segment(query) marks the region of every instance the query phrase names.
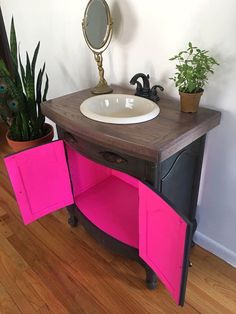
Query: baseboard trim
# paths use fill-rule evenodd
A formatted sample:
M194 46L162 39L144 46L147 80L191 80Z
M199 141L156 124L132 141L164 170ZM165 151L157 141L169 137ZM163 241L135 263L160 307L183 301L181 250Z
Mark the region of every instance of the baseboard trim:
M212 253L218 257L222 259L231 265L236 268L236 253L229 249L225 247L221 244L203 234L197 231L196 230L194 237L194 242L203 248L207 250Z

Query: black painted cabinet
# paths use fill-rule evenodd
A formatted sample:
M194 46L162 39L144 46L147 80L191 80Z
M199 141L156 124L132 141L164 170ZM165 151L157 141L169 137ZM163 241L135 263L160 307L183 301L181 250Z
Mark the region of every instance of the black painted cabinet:
M201 171L203 156L205 141L205 135L192 143L166 160L157 165L157 187L156 185L157 190L173 203L178 210L182 211L185 216L192 222L193 222L196 229L196 220L195 218Z

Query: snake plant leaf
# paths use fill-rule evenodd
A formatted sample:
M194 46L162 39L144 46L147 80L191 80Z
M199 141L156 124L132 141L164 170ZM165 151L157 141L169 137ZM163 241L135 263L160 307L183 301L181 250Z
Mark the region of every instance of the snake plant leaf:
M20 75L18 71L18 69L15 64L13 66L15 75L14 76L14 81L17 88L19 92L19 93L23 94L23 90L22 81Z
M40 46L40 42L39 41L34 52L33 58L32 61L32 67L31 65L32 75L34 79L35 73L35 67L37 59Z
M43 96L43 101L46 101L47 94L49 86L49 81L47 73L46 75L46 79L44 91Z
M23 135L22 128L22 126L21 128L22 124L21 116L22 115L18 114L16 116L16 131L18 135L18 137L19 135L22 141L24 137Z
M15 31L14 20L12 16L11 26L10 39L10 45L11 55L13 63L13 73L15 84L20 92L23 92L22 87L22 85L19 73L18 72L18 67L17 44L16 33Z
M21 112L17 112L15 115L14 120L10 128L9 128L11 139L16 140L23 141L30 140L30 129L28 123L28 118L24 115L28 115Z
M14 18L12 17L11 23L10 40L10 46L11 54L13 61L16 66L17 67L18 67L17 50L17 42L15 29L14 22Z
M48 76L46 73L46 79L44 91L43 96L43 100L42 97L41 90L42 84L42 80L45 69L45 63L42 70L40 68L40 70L37 83L37 95L38 113L38 125L41 130L45 122L45 116L42 114L41 109L41 104L42 100L45 101L46 99L47 94L48 90L49 83L48 80Z
M36 122L37 116L37 112L35 104L35 96L34 83L34 79L32 75L31 66L29 56L27 52L26 54L26 76L25 89L27 100L27 107L31 120L32 118L32 123L35 124Z
M32 74L32 69L30 64L30 60L27 52L27 56L26 73L26 81L27 91L27 95L29 99L33 99L34 101L35 97L34 82L34 78Z
M26 79L25 72L21 59L20 54L19 57L19 61L21 74L21 78L23 83L24 88L26 88Z
M38 105L41 103L42 96L41 94L42 78L42 71L41 68L38 74L36 85L36 101Z
M15 35L14 21L12 17L12 22L10 39L11 47L11 55L13 63L13 75L10 74L6 68L6 67L3 61L1 59L0 62L0 71L3 70L4 70L5 74L6 75L10 77L16 86L20 93L23 93L22 85L20 76L18 72L17 50L16 33ZM4 69L3 67L4 65Z
M36 101L39 106L42 101L42 95L41 91L42 87L42 80L45 69L45 62L42 69L41 68L38 74L36 86Z
M38 121L37 119L39 129L42 129L43 124L44 126L45 120L45 116L42 114L40 114L38 117ZM40 107L40 111L41 113L41 108Z
M44 62L42 70L42 76L43 76L45 69L46 63Z
M6 66L2 59L0 59L0 77L6 76L10 76L10 75L9 71L8 71Z
M26 86L25 90L27 97L27 98L31 98L30 95L31 97L32 89L32 79L33 79L32 77L30 61L28 53L26 51L26 77L25 75L26 79Z
M19 114L21 118L22 134L23 140L31 140L30 135L28 120L27 114L25 113L20 112Z

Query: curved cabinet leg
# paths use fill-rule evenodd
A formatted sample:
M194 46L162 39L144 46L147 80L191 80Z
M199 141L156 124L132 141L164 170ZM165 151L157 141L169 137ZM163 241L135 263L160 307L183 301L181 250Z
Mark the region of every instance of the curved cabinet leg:
M140 258L136 261L143 266L146 272L146 285L149 290L152 290L156 288L157 286L158 280L156 274L145 261Z
M145 268L146 272L146 285L149 290L152 290L156 288L157 286L157 277L155 273L151 268L146 266Z
M68 224L72 227L76 227L78 224L78 217L77 217L75 205L69 205L71 206L67 206L67 210L69 215L68 222Z
M72 227L76 227L78 224L78 218L75 216L70 216L68 219L68 224Z

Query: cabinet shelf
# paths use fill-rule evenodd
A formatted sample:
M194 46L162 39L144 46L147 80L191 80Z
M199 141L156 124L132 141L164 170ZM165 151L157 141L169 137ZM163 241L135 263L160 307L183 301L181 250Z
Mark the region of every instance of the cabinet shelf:
M111 175L103 181L98 183L75 197L75 203L83 214L95 225L102 230L116 239L138 249L138 208L139 204L138 193L138 188L129 183L128 183L114 175Z

